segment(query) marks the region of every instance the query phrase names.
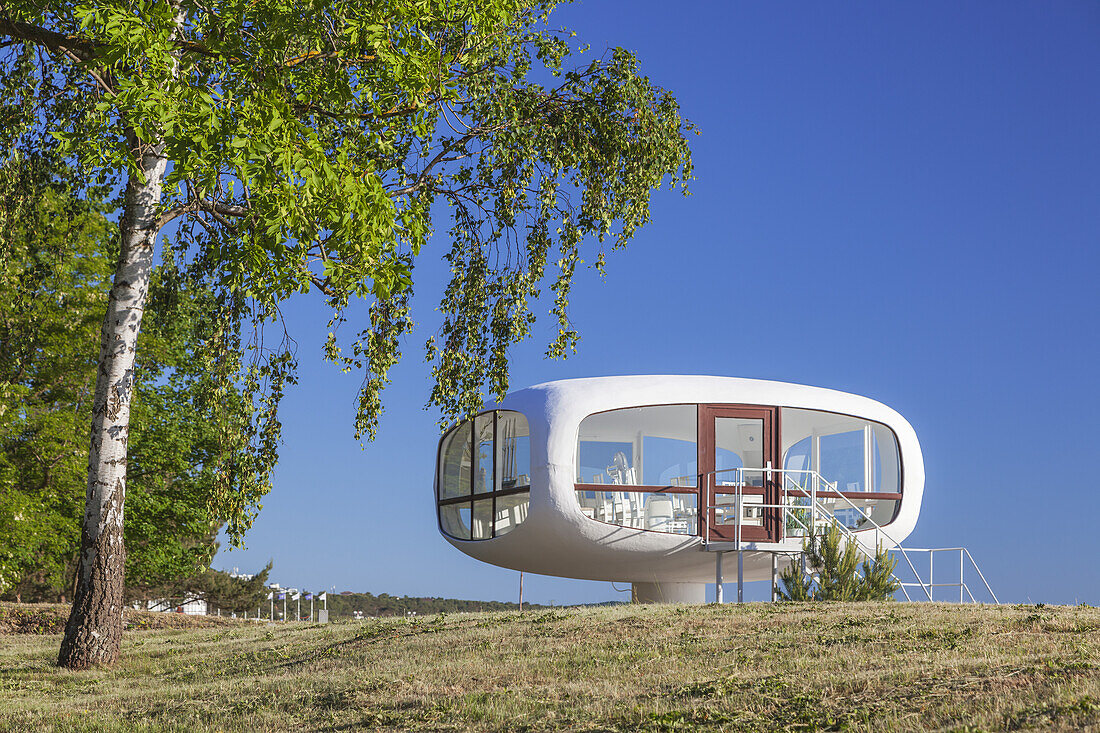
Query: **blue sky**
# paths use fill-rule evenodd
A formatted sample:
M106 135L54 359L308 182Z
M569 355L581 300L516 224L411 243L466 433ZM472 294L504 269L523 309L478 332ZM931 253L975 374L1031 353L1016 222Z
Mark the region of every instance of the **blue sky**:
M609 262L609 274L580 273L571 312L582 338L578 354L563 363L542 359L550 322L513 355L513 388L559 378L631 373L691 373L778 379L844 390L881 400L906 416L922 441L928 478L920 521L907 545L968 545L1003 601L1100 604L1100 494L1094 472L1100 467L1100 252L1100 6L1092 2L850 3L673 3L588 0L560 10L556 17L596 51L618 45L637 52L645 74L674 93L702 134L692 140L697 177L690 198L662 191L653 198L653 222ZM425 410L428 370L420 361L423 341L438 326L437 304L446 273L438 260L448 243L439 235L417 263L417 332L407 341L406 362L395 371L380 439L362 449L351 437L357 379L321 362L326 313L316 301L300 300L285 311L301 360L301 382L285 400L283 460L245 550L222 551L214 565L249 570L275 559L274 581L309 588L507 600L516 598L517 573L484 565L451 548L437 533L431 492L437 415ZM527 576L525 598L538 602L575 603L625 598L609 584ZM765 587L750 587L749 598L763 597Z

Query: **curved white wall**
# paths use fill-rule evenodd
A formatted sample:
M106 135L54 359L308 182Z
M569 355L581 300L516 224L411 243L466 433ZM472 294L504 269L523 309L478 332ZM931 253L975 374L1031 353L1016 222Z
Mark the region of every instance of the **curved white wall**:
M924 462L916 434L908 422L893 409L868 398L827 389L765 380L700 376L625 376L567 380L545 383L512 393L499 403L486 405L486 409L516 410L527 416L531 435L531 497L527 520L506 535L490 540L464 541L446 537L451 544L473 557L502 567L556 576L641 583L714 581L714 555L703 551L701 537L659 533L620 527L593 520L582 514L576 498L574 456L580 422L591 413L637 406L671 404L739 404L802 408L845 414L885 424L897 437L902 466L902 501L896 516L886 528L892 542L900 542L912 532L919 514L924 486ZM744 562L747 580L770 578L770 556L750 553ZM792 549L799 547L798 541L789 541Z

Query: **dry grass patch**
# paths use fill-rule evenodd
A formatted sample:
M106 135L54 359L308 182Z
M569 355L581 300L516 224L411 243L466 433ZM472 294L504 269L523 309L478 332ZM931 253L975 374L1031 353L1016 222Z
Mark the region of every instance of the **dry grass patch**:
M257 730L261 729L524 730L924 730L1100 729L1100 610L1084 607L965 607L937 604L863 604L698 606L627 606L593 609L471 614L316 625L244 623L211 629L138 631L125 635L123 661L110 670L73 673L53 667L57 636L0 637L0 730Z
M0 602L0 636L16 634L62 634L70 611L70 605L39 603L12 603ZM195 616L171 613L161 613L125 608L123 616L126 630L161 629L186 629L231 626L242 621L226 617L208 616Z

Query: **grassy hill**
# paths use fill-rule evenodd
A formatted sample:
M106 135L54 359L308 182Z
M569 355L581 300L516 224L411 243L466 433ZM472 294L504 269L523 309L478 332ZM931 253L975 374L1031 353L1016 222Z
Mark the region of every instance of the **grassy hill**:
M857 730L1100 729L1100 610L1087 607L979 607L888 603L807 605L638 606L446 615L313 625L240 622L215 628L127 631L123 660L113 669L75 673L54 668L58 635L0 635L0 730L267 730L271 729L574 730Z

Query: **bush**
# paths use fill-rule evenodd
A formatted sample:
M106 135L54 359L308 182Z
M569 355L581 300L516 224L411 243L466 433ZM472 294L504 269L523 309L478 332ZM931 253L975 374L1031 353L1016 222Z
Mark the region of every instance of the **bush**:
M860 551L855 542L844 537L834 521L823 536L811 538L802 544L812 573L803 573L799 564L795 562L780 573L783 587L778 589L782 599L789 601L831 601L890 600L900 586L893 574L896 562L882 545L878 546L875 557L859 561Z

